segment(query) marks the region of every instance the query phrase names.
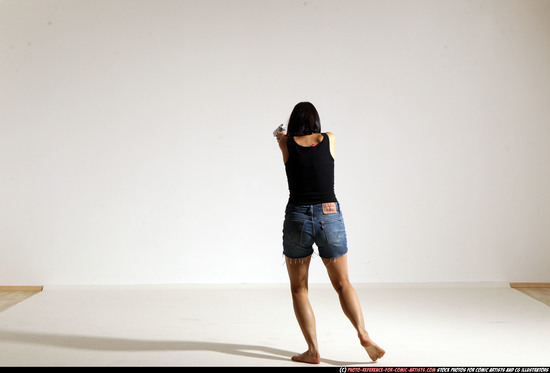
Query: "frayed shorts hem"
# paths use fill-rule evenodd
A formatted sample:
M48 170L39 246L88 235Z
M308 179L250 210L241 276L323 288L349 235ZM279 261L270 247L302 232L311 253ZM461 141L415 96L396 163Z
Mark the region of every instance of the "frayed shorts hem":
M313 257L311 258L318 256L323 260L325 260L329 263L347 254L347 249L346 252L337 255L332 257L323 257L314 252L306 256L296 258L286 255L283 251L282 255L286 258L284 259L288 259L290 264L303 264L308 258Z

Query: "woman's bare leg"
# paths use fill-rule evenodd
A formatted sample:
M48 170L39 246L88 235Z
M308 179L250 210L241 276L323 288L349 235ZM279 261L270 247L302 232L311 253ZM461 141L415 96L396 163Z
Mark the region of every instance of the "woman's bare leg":
M291 259L286 256L286 264L290 280L290 284L294 309L296 317L308 346L308 350L302 354L293 356L291 360L316 364L320 363L320 357L317 340L315 318L308 296L308 273L311 256L308 257L301 259Z
M386 352L373 342L370 338L365 328L363 315L358 296L351 284L349 280L347 260L347 254L335 259L322 259L327 269L329 277L334 288L337 291L343 311L357 331L361 345L365 348L370 358L375 361L382 357Z

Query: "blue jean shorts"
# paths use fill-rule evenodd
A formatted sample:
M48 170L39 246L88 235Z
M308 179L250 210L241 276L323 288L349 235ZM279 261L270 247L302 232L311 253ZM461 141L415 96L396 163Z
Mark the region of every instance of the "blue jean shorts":
M347 240L345 226L340 206L336 201L331 209L323 208L323 204L313 205L296 205L288 204L286 208L283 229L283 254L289 258L294 259L304 258L309 256L314 252L313 247L313 243L317 245L319 252L319 256L325 259L335 259L347 253Z

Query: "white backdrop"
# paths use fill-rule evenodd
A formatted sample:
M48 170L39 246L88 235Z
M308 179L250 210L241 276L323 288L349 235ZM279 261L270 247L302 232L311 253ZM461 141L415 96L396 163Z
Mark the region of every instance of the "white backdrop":
M550 281L550 2L533 0L426 1L356 0L2 0L0 4L0 285L73 284L253 283L287 282L281 250L282 218L288 192L281 155L270 132L287 119L295 103L311 100L320 112L323 129L337 134L336 189L347 222L352 282ZM318 259L312 263L311 282L328 281Z

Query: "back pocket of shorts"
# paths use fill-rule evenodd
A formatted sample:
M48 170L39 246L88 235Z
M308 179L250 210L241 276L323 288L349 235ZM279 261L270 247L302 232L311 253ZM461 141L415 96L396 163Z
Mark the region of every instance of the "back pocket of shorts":
M302 235L305 222L304 221L290 220L285 220L283 228L283 240L284 244L292 246L302 246Z
M327 243L332 244L340 244L344 240L345 236L345 228L342 217L327 221L321 222L324 231L327 239Z

